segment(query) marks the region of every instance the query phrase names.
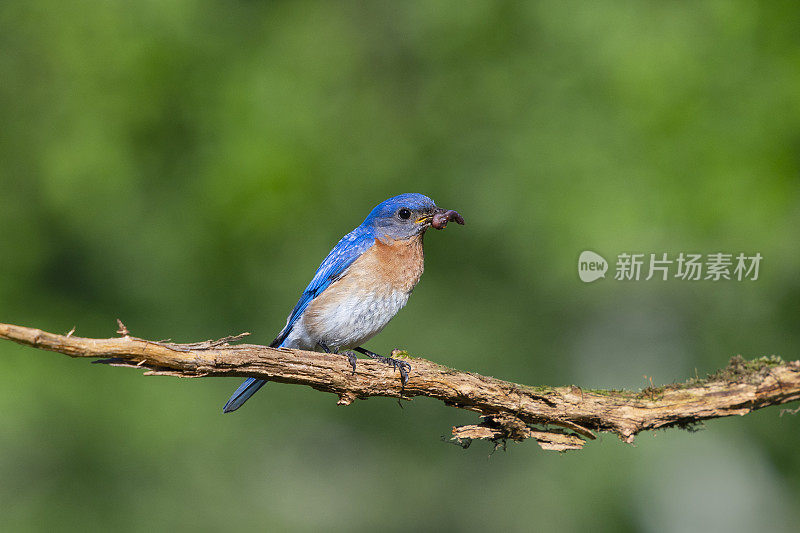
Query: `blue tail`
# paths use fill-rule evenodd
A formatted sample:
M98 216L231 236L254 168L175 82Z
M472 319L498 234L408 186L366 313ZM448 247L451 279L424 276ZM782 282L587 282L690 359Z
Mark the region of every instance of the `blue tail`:
M227 413L235 411L240 407L268 381L254 378L248 378L242 383L228 400L223 409L223 413Z

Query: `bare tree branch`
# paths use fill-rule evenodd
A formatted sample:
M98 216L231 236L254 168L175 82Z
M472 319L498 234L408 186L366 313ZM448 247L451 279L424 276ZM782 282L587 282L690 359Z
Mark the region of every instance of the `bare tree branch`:
M413 366L408 383L402 387L397 370L376 361L360 360L354 374L345 356L244 344L229 345L247 334L188 344L146 340L130 336L126 327L119 321L121 337L105 339L80 338L73 335L74 329L64 336L21 326L0 324L0 337L25 345L78 357L101 358L100 363L147 369L146 375L165 375L183 377L238 376L261 378L283 383L300 384L338 395L338 405L349 405L355 400L377 396L392 397L409 400L417 396L435 398L450 406L477 412L482 416L482 423L452 428L452 440L465 446L474 439L487 439L495 441L535 439L545 450L581 449L586 439L595 439L594 431L612 432L630 444L638 432L674 426L690 427L707 419L748 413L754 410L800 399L800 361L785 362L774 356L748 361L736 356L727 367L708 377L634 392L621 390L585 390L578 387L527 386L445 367L395 350L391 356L405 359Z

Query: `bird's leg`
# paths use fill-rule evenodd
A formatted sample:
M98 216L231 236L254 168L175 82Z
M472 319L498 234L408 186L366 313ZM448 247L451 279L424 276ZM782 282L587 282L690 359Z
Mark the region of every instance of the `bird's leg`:
M345 351L344 354L348 359L353 371L354 375L356 371L356 365L357 357L354 353L349 351ZM333 351L329 349L325 343L318 341L318 345L327 353L338 353L338 350Z
M346 355L351 366L354 374L356 373L356 364L357 358L356 354L349 350L344 352L344 355Z
M373 359L392 366L394 368L400 371L401 377L401 383L404 388L408 380L408 375L412 367L409 363L392 358L382 356L361 347L356 347L355 350Z

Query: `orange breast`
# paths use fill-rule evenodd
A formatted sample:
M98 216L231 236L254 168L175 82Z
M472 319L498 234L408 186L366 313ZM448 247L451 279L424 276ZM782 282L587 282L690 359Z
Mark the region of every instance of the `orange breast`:
M410 292L418 282L422 274L424 265L423 238L421 234L410 239L401 241L389 240L385 242L376 238L374 247L368 251L372 253L374 259L373 264L378 276L387 282L396 290Z

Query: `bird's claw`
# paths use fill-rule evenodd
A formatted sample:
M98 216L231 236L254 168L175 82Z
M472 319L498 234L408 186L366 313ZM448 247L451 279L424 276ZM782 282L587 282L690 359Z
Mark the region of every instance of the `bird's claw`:
M403 361L389 357L385 357L360 347L355 348L355 350L360 353L366 355L372 359L392 366L395 369L400 371L401 377L401 386L404 388L408 381L410 372L412 368L408 362Z
M375 359L385 364L391 365L394 369L399 370L401 377L401 383L403 387L407 384L409 377L409 373L412 369L411 365L407 362L396 359L390 357L376 356Z
M344 353L347 357L350 364L352 368L352 373L354 374L356 373L356 369L357 357L355 353L351 351L345 351Z
M399 369L401 376L401 383L402 387L405 387L408 381L409 377L409 373L411 370L411 366L409 363L402 361L398 361L399 365Z

